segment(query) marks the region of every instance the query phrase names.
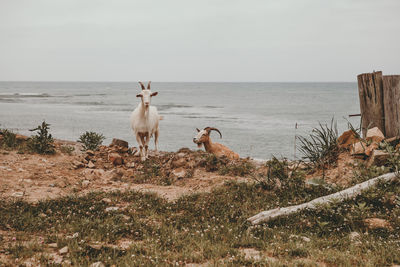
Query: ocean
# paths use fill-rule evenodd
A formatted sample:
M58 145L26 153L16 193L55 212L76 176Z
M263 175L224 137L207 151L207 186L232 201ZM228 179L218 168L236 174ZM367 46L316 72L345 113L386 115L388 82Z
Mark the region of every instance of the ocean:
M337 121L339 132L346 131L348 120L354 125L359 126L359 117L348 118L349 114L359 113L359 104L357 84L353 83L226 83L152 82L152 91L158 91L158 95L152 98L152 105L156 106L164 118L160 123L160 150L175 151L183 147L198 149L192 140L196 133L196 128L215 127L222 131L223 139L216 133L211 133L212 140L226 145L244 157L267 159L273 155L278 157L297 158L302 157L295 149L295 136L309 134L313 127L317 127L319 123L330 123L332 117ZM105 144L109 144L114 137L128 141L131 147L137 145L130 126L130 115L139 102L135 96L141 90L137 82L0 82L0 128L7 128L26 135L31 135L30 129L34 128L44 120L51 125L50 130L54 137L59 139L76 140L86 131L94 131L102 134L106 137ZM154 148L154 144L151 140L150 150Z

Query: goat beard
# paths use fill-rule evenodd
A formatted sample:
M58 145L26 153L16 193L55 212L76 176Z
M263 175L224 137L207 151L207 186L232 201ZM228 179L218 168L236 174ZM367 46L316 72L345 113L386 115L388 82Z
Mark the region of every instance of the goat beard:
M202 147L202 143L197 143L198 148L201 148Z

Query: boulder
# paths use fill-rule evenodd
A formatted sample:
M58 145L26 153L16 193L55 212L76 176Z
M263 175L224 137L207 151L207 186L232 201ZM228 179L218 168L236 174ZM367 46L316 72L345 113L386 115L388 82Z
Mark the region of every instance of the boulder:
M371 155L367 165L369 167L373 165L380 166L384 165L387 161L390 155L388 152L380 150L374 150Z
M368 141L373 141L377 143L380 143L383 139L384 141L385 137L381 131L380 131L378 127L373 127L375 128L368 129L366 137L367 142Z
M359 140L353 130L347 130L349 131L345 131L337 140L339 148L342 148L349 149L353 144L358 142Z
M108 155L108 160L114 165L122 165L124 161L123 160L122 156L117 153L111 153L109 154Z
M368 218L364 220L365 225L369 228L368 229L374 230L375 229L392 229L392 227L388 221L383 219L377 218Z
M129 146L128 147L128 142L120 139L114 138L111 143L110 145L113 146L118 146L128 148Z

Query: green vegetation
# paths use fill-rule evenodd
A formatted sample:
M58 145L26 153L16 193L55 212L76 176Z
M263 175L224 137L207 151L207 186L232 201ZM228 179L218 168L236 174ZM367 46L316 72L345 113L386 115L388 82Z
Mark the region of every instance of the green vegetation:
M149 159L144 162L143 163L143 167L140 172L139 174L135 175L134 182L137 183L141 184L142 183L146 183L156 178L160 178L160 176L162 176L160 164L155 160L153 159Z
M254 171L255 167L251 162L242 159L237 161L232 161L225 157L218 157L213 154L207 154L204 154L203 159L200 161L199 166L203 167L209 172L217 172L222 175L242 176L242 177L250 175Z
M44 121L43 120L42 124L33 129L29 130L32 131L37 131L35 136L31 136L29 140L28 141L27 145L30 150L36 153L43 154L54 154L55 152L54 145L54 141L51 134L49 134L49 129L50 124L49 124Z
M60 151L65 154L72 155L72 154L75 149L73 146L66 145L62 145L61 147L60 145Z
M204 263L222 265L266 265L272 262L267 257L258 259L245 259L241 252L242 248L252 248L262 252L266 256L274 258L276 266L298 265L307 258L310 267L322 262L329 265L352 266L382 266L400 263L400 197L400 185L398 181L391 184L382 184L349 201L321 207L317 210L304 211L290 217L277 219L269 223L253 227L245 220L261 210L305 202L326 193L319 189L304 187L293 190L265 190L258 184L230 183L209 193L197 194L183 197L172 203L166 201L153 195L134 192L93 193L82 197L68 197L31 204L20 201L0 201L0 229L17 233L17 247L13 246L5 248L12 257L23 259L40 253L43 264L49 263L50 259L36 246L24 246L22 241L31 240L31 236L44 236L45 243L57 243L59 248L68 246L69 254L65 257L75 265L83 266L100 260L107 265L115 264L119 266L127 265L134 266L153 265L166 266L189 263ZM369 217L378 217L388 221L392 227L382 229L368 230L364 220ZM355 231L360 234L355 241L350 238L350 233ZM125 248L118 246L124 240L130 240L130 244ZM105 211L108 206L120 206L116 211ZM104 197L110 199L111 203L103 202Z
M83 144L83 148L85 151L88 150L93 150L93 151L97 150L100 145L101 145L105 138L103 135L95 132L91 132L87 131L85 133L80 136L78 142L82 143Z
M3 138L2 137L1 143L2 147L8 149L12 149L17 147L17 145L16 134L12 132L13 131L6 129L2 129L4 130L1 130Z
M291 163L286 159L284 157L281 161L274 156L274 157L265 164L268 169L267 175L261 174L257 174L252 177L259 183L259 185L263 188L267 190L271 190L271 189L284 191L291 190L295 190L299 192L304 191L305 187L305 172L299 169L299 163Z
M300 142L300 146L299 150L303 155L303 159L304 159L311 163L313 167L325 169L326 167L336 163L339 154L339 150L337 142L338 137L337 124L332 118L330 125L324 124L319 123L319 128L314 128L309 136L305 137L301 136L297 137Z

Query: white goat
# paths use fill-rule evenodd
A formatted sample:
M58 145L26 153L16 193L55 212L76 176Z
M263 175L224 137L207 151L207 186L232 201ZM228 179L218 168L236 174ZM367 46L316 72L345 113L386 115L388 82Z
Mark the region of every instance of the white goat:
M136 97L141 97L141 102L132 113L131 118L131 127L136 137L140 150L139 154L143 162L148 156L148 146L150 139L154 133L155 145L155 151L158 151L159 122L161 118L158 113L156 106L150 106L151 97L156 96L159 92L151 92L150 87L151 82L148 83L147 90L143 84L144 83L138 82L141 86L142 90Z
M239 155L227 147L221 144L212 142L210 136L210 132L214 130L218 132L221 138L222 138L222 134L221 133L217 128L211 127L207 127L202 130L196 129L198 133L193 139L193 142L197 144L199 148L200 148L203 143L205 150L209 153L211 153L219 157L225 156L230 159L239 159Z

